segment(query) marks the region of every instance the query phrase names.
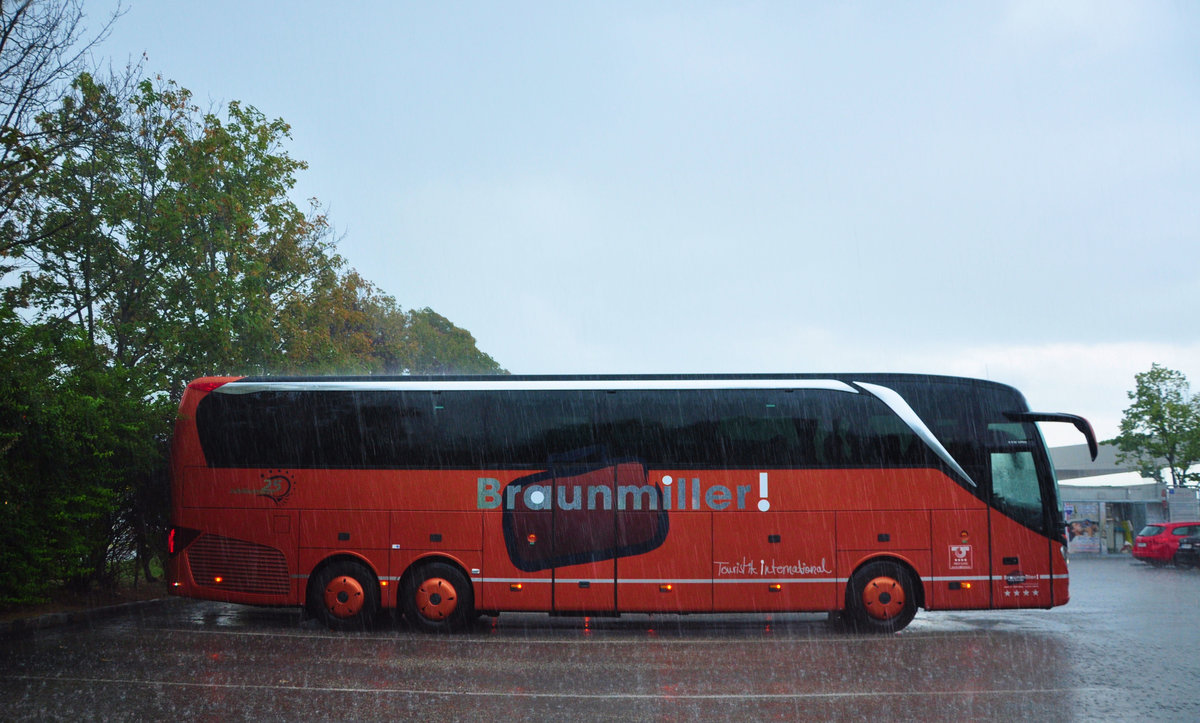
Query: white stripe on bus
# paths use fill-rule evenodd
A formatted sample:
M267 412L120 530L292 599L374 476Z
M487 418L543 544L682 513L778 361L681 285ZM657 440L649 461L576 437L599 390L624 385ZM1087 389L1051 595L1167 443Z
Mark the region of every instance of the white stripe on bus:
M238 381L226 383L213 391L219 394L245 394L259 392L298 391L491 391L655 390L744 389L793 389L834 391L858 394L858 390L841 381L824 379L736 379L622 380L611 379L607 380L504 380L438 381Z
M744 584L767 583L848 583L850 578L839 577L835 578L760 578L698 579L619 579L616 583L643 584ZM592 584L614 583L613 578L565 578L556 580L552 578L495 578L473 577L469 579L475 583L544 583L577 584L581 582ZM1004 576L999 575L991 577L984 575L977 576L934 576L921 578L923 582L988 581L1005 581ZM1026 575L1026 581L1047 580L1068 580L1070 575L1064 574L1052 575ZM382 576L379 580L391 582L398 582L403 578L399 576ZM291 579L308 580L308 575L292 574Z

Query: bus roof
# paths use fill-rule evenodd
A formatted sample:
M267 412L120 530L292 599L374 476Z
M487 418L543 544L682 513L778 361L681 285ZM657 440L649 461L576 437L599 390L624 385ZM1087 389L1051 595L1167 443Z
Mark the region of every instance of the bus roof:
M377 391L400 390L424 391L481 390L627 390L721 389L809 389L855 393L860 391L851 385L855 382L882 384L898 382L987 387L1019 393L1011 386L996 382L969 378L921 374L890 373L772 374L739 374L499 375L325 376L250 376L227 381L214 390L226 394L251 393L261 391L352 391Z

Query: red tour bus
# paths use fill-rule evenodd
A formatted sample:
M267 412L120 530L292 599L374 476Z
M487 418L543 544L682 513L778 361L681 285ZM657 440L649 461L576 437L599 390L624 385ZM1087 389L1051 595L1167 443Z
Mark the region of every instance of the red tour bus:
M1083 432L1095 456L1095 439L1087 420L1068 414L1032 413L1016 389L984 380L897 374L802 375L204 378L190 384L182 399L173 442L169 578L176 595L257 605L303 606L334 629L363 628L385 608L401 612L417 629L459 629L480 616L515 611L614 616L623 613L834 612L860 631L898 631L919 609L1049 608L1069 601L1065 530L1056 480L1037 422L1069 422Z

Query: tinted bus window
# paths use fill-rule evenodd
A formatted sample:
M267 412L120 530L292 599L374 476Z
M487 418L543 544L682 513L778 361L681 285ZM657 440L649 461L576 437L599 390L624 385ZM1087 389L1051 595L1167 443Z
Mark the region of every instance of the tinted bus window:
M206 395L197 410L198 433L209 465L226 467L403 468L547 468L552 462L587 461L602 456L612 459L636 459L657 467L725 468L802 468L943 467L942 462L900 417L870 394L812 390L708 390L530 391L296 391ZM896 383L897 388L974 480L988 479L991 459L979 440L988 438L988 427L1002 421L1004 406L1018 407L1008 398L993 399L976 389ZM1010 429L1036 434L1032 425L1006 425Z
M325 459L327 467L350 466L363 466L369 468L409 467L432 467L438 465L437 442L434 432L435 405L430 392L384 392L374 391L355 394L357 420L360 430L360 456L347 449L336 459Z
M210 394L198 405L196 416L199 435L208 465L219 467L380 468L435 465L431 394L423 392L300 392L286 391L236 395Z
M655 466L754 468L761 467L818 468L896 466L939 466L928 448L905 423L877 399L864 394L803 390L679 390L675 391L622 391L608 395L601 438L613 449L616 456L640 458Z
M353 393L310 394L284 391L236 395L209 394L197 407L196 420L202 447L209 465L219 467L297 467L362 466L362 445Z
M546 467L550 462L583 455L596 445L595 428L596 403L595 393L582 391L519 391L503 390L494 392L454 391L435 393L436 441L442 466L475 468Z

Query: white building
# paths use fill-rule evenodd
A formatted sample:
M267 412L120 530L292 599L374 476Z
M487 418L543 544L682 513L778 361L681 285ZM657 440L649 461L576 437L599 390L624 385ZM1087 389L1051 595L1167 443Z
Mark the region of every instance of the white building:
M1111 445L1101 445L1096 460L1091 460L1085 445L1054 448L1050 450L1059 482L1067 520L1070 525L1070 553L1118 553L1132 543L1132 537L1145 525L1159 522L1200 520L1200 500L1196 489L1169 487L1141 477L1132 466L1117 461L1117 448Z

